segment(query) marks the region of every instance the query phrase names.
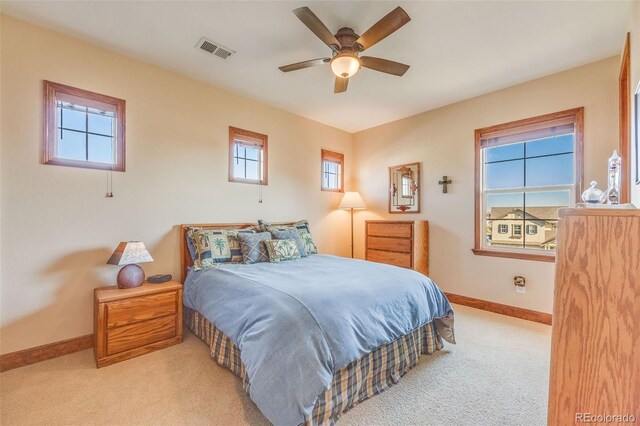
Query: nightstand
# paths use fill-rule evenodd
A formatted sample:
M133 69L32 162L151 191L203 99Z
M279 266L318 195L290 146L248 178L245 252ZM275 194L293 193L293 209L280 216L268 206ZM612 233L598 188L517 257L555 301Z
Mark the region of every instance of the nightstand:
M94 289L94 352L98 368L148 353L155 350L182 342L182 285L174 280L159 284L150 284L146 282L139 287L127 289L120 289L116 286L103 287Z

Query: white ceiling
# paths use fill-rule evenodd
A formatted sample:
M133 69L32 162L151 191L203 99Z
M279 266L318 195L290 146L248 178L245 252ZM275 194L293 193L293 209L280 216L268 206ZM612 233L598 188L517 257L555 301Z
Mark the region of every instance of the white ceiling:
M358 131L421 112L618 54L622 47L630 1L437 1L420 2L354 1L329 2L323 1L194 2L180 1L3 1L2 12L58 31L77 36L118 52L189 76L350 132ZM333 33L343 26L351 26L359 35L399 4L412 18L411 22L366 52L368 56L376 56L410 64L410 70L401 78L364 69L352 78L347 93L333 95L333 76L328 65L287 73L278 70L278 66L309 59L329 56L330 50L305 27L291 11L296 7L309 6ZM194 45L204 36L238 52L225 61L200 51Z

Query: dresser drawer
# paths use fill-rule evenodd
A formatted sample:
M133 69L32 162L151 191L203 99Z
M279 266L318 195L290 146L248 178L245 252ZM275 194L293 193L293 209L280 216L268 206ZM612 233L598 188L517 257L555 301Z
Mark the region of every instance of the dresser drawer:
M148 344L167 339L176 336L176 320L175 315L172 315L163 317L115 328L107 332L107 339L106 343L107 355L111 355L131 349L141 347Z
M412 252L412 239L402 238L378 237L371 236L367 238L367 246L369 249L384 250L394 251L408 253Z
M401 267L410 268L412 267L412 255L409 253L402 253L386 251L374 250L367 250L367 260L375 262L384 263L393 265Z
M384 222L380 223L372 222L367 222L367 235L372 236L398 237L403 238L412 238L413 223L400 223Z
M153 294L140 297L124 299L106 303L107 328L111 328L121 326L151 319L171 314L175 314L176 310L176 291L171 291L157 294Z

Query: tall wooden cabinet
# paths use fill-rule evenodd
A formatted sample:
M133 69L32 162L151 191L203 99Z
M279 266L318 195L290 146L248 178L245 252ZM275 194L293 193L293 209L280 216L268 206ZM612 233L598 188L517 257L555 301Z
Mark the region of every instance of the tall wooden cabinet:
M413 269L428 276L428 221L396 221L370 220L365 222L366 250L366 260L388 264Z
M640 419L640 210L582 209L561 209L559 215L555 292L553 312L550 382L548 410L548 425L573 425L579 416L594 415L632 415Z

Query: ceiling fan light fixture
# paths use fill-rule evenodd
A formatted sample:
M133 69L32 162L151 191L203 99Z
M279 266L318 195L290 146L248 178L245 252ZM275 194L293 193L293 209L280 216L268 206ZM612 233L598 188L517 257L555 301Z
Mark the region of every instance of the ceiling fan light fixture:
M360 61L357 56L351 53L339 53L332 58L330 64L331 68L333 72L337 77L344 78L349 78L356 74L360 67L361 66Z

